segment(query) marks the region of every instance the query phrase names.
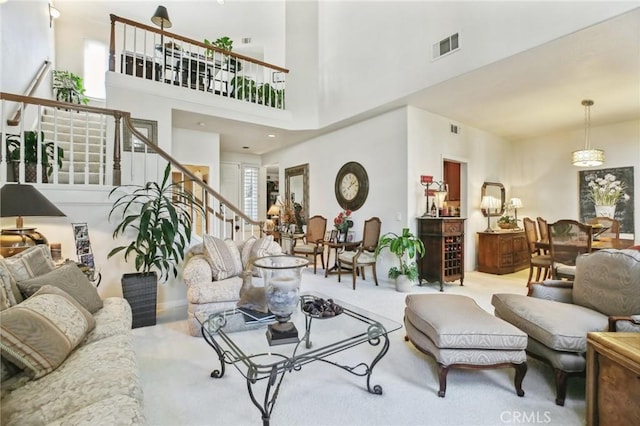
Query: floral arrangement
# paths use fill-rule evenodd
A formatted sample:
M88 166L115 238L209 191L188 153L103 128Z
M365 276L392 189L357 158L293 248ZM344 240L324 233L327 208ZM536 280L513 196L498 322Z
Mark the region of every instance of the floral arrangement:
M341 212L335 217L333 221L335 229L339 230L341 232L346 233L348 230L352 212L351 210L345 210Z
M624 193L625 187L624 183L616 179L614 175L607 173L604 177L591 180L588 184L590 193L589 194L590 199L598 206L614 206L619 199L622 198L626 200L629 198L629 194Z

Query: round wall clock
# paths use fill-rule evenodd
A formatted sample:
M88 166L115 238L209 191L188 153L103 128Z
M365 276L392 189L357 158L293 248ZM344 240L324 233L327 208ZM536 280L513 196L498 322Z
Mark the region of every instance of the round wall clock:
M367 172L362 165L356 162L348 162L341 167L337 174L335 182L335 193L338 203L343 209L356 210L360 208L364 203L368 195L369 183Z

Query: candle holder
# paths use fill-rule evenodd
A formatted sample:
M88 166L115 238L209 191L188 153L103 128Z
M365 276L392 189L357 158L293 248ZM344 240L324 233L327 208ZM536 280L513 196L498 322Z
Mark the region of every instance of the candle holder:
M261 270L264 283L266 301L270 312L274 314L277 322L269 325L266 334L270 346L299 342L298 331L293 323L289 321L299 301L299 292L301 280L302 268L308 265L309 260L302 257L282 255L278 256L267 256L258 258L254 261L253 265Z

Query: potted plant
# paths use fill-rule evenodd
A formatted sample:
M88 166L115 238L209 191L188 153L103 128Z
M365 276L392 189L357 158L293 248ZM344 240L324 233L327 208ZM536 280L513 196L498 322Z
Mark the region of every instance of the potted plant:
M108 254L108 259L123 251L125 262L131 254L134 258L137 273L124 274L122 280L123 295L131 305L133 313L133 327L152 325L156 323L157 271L164 282L172 275L177 277L177 266L183 259L191 238L192 228L192 214L204 213L202 205L193 195L182 188L182 182L170 182L171 165L167 164L162 182L148 182L143 185L125 185L114 188L110 193L110 197L118 191L127 191L116 199L109 214L110 220L113 214L122 217L113 233L113 239L130 232L134 232L134 239L127 244L112 249Z
M517 223L516 218L510 215L504 215L499 218L497 222L499 227L502 229L513 229L517 228Z
M397 291L405 292L409 291L412 284L419 276L416 262L412 259L423 257L425 250L423 242L412 234L408 228L403 228L402 233L399 235L392 232L387 233L382 236L376 249L375 254L377 257L383 248L388 247L389 251L398 258L399 267L395 266L389 268L388 277L396 280L396 287Z
M46 184L53 171L53 165L56 161L60 169L62 166L62 158L64 158L64 150L60 147L56 148L53 142L44 142L44 132L30 131L24 131L24 143L21 147L20 135L8 135L7 140L8 158L13 164L14 177L17 182L19 175L19 165L22 155L25 166L25 182L36 182L37 176L38 152L40 146L40 163L43 169L42 182Z
M88 104L89 100L88 98L84 96L85 90L83 83L83 79L79 76L71 72L67 71L53 70L53 90L57 101L80 104Z

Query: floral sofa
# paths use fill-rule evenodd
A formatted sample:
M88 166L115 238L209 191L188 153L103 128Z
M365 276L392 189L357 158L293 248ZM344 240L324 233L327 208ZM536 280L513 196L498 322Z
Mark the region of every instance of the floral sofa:
M184 282L187 287L188 321L189 333L193 336L201 336L201 326L196 317L197 313L208 314L234 308L240 299L240 291L244 279L240 276L250 259L270 255L278 255L283 253L280 245L274 241L272 236L257 238L253 236L242 242L236 242L230 239L224 240L208 235L203 235L203 242L192 247L186 255L186 261L183 273ZM257 270L252 275L257 276Z
M46 246L37 246L10 258L0 260L0 341L2 398L0 402L0 424L5 425L136 425L145 423L142 408L142 393L131 335L131 309L125 299L116 297L101 299L96 289L72 261L56 268Z

